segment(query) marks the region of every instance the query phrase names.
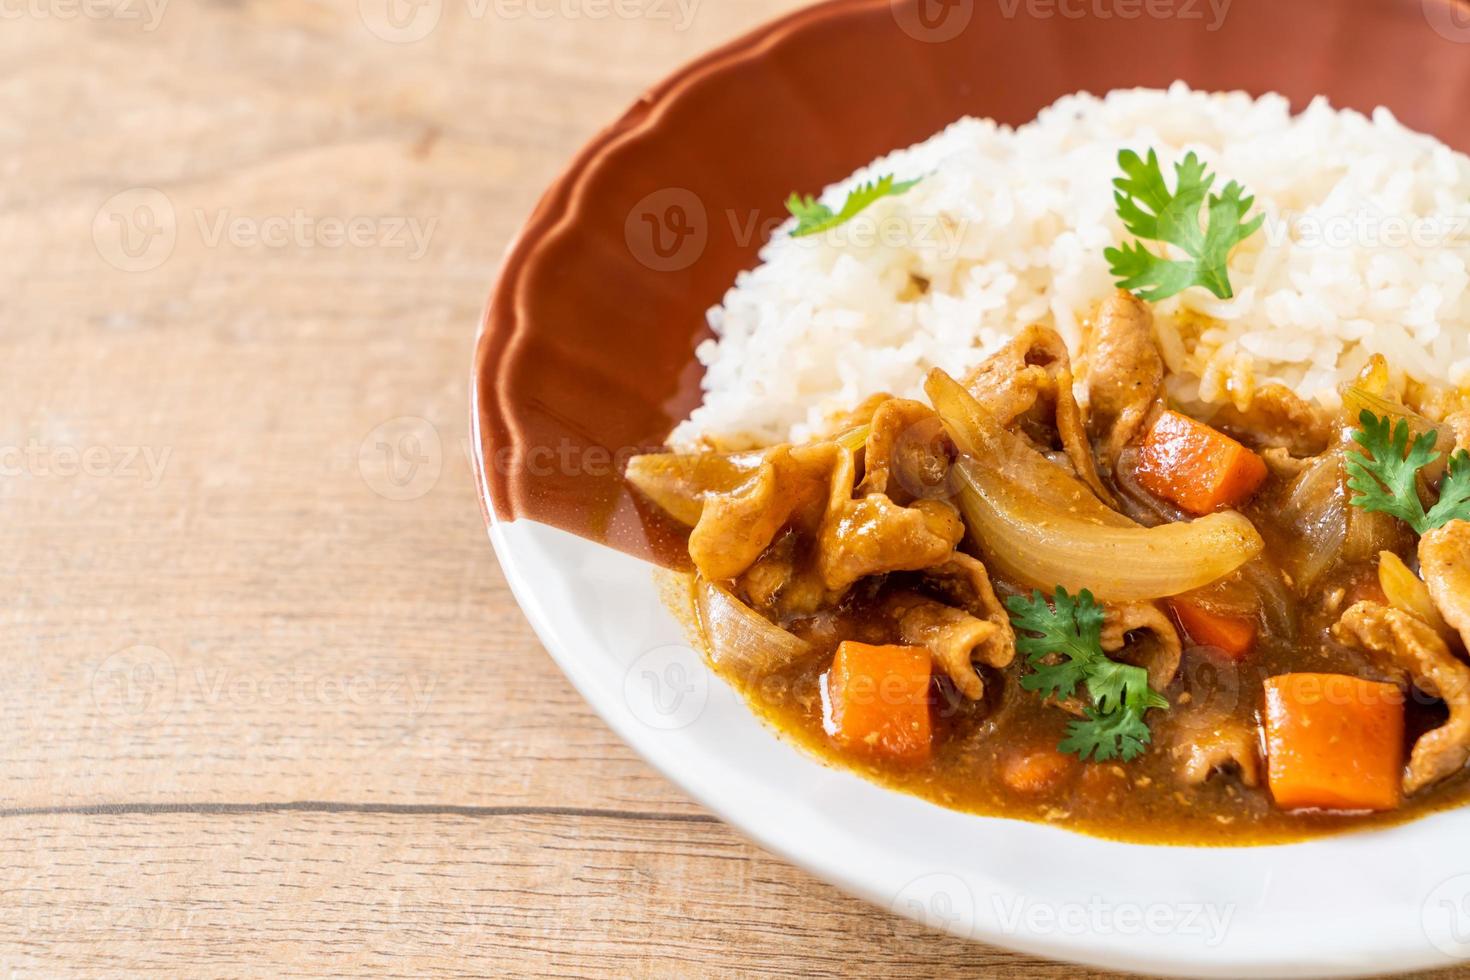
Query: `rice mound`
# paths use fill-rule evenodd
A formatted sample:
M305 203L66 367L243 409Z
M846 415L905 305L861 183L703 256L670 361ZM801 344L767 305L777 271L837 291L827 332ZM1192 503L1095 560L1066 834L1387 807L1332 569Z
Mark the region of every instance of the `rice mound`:
M1173 164L1194 150L1216 176L1215 194L1236 179L1254 196L1267 224L1233 252L1229 272L1236 296L1225 302L1198 287L1155 305L1160 343L1175 378L1171 395L1185 403L1233 403L1245 410L1257 385L1277 381L1330 408L1338 403L1337 388L1377 352L1415 381L1455 388L1470 386L1470 158L1402 125L1384 108L1369 117L1316 100L1295 117L1283 96L1195 92L1179 82L1169 89L1067 95L1019 129L967 117L920 145L893 153L823 192L822 201L839 209L851 185L887 174L923 180L906 194L881 200L847 224L821 235L793 240L782 227L708 317L716 337L697 348L705 370L703 403L670 437L675 446L710 438L729 445L803 440L876 391L915 397L930 367L962 374L1031 322L1054 326L1077 353L1085 319L1114 286L1103 249L1132 240L1116 216L1112 186L1119 149L1157 150L1171 190L1175 185Z

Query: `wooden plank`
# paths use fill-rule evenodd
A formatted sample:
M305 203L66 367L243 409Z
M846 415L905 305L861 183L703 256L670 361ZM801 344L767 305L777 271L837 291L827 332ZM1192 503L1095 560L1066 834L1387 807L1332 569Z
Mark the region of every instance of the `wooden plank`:
M0 453L20 471L0 482L0 517L9 531L0 569L9 682L0 691L0 807L146 802L328 799L691 810L691 805L627 751L583 705L542 652L507 592L485 538L466 460L469 353L499 253L542 188L578 145L672 66L787 4L743 1L704 8L685 27L644 19L514 16L489 5L446 4L445 21L419 44L388 44L366 28L357 2L273 3L168 6L152 32L113 18L17 18L0 39L12 124L0 128L0 151L26 179L0 182L0 236L10 258L0 273ZM438 478L396 488L374 446L403 418ZM149 220L168 218L176 241L158 264L121 253L108 218L135 219L139 199ZM366 244L333 244L322 224L369 219Z
M392 813L237 807L205 812L134 812L0 816L0 846L7 856L0 879L0 960L13 976L77 974L321 976L325 975L426 976L744 977L1101 977L1109 974L1045 963L955 939L859 902L760 851L714 820L702 816L601 813ZM1446 970L1426 977L1464 976Z
M1031 976L1040 964L949 938L852 900L759 851L716 822L640 816L527 814L499 816L302 812L253 812L224 814L158 813L0 818L0 847L10 854L0 899L0 935L9 934L7 965L26 972L170 970L188 962L190 974L317 976L325 974L664 977L759 975L801 977L976 975Z

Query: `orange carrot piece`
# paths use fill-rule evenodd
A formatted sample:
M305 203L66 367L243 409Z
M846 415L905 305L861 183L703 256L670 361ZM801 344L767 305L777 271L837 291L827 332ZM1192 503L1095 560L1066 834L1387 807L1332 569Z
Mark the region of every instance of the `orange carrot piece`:
M1295 673L1269 678L1265 684L1265 721L1270 789L1277 805L1285 809L1314 807L1335 810L1392 810L1400 804L1404 745L1403 693L1394 685L1334 674Z
M1073 774L1080 764L1076 757L1064 754L1053 747L1047 746L1028 751L1023 749L1012 754L1002 763L1002 778L1007 787L1015 792L1027 794L1038 794L1056 790L1065 779Z
M930 653L924 648L891 645L877 646L848 641L841 643L826 679L829 706L828 731L835 741L846 749L897 761L916 763L929 759L933 737L928 696L932 669Z
M1139 456L1137 475L1140 483L1153 494L1174 503L1190 514L1203 515L1240 504L1254 494L1266 477L1267 469L1262 458L1234 439L1205 424L1173 411L1164 411L1145 437Z
M1196 645L1213 647L1220 650L1228 659L1239 662L1250 654L1256 640L1257 624L1253 619L1225 615L1211 610L1181 597L1175 597L1168 602L1184 630Z

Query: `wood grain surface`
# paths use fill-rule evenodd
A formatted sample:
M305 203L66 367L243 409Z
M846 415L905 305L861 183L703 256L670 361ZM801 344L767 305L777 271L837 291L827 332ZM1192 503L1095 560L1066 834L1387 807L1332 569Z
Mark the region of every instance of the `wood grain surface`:
M542 650L513 602L486 541L465 455L467 374L476 322L500 253L542 189L583 140L680 62L794 5L791 0L630 0L616 7L555 0L321 0L28 0L5 5L0 40L0 505L6 536L0 555L0 637L8 670L0 695L0 958L8 976L441 974L623 976L1079 975L1075 971L956 941L849 899L743 840L646 767L584 706Z

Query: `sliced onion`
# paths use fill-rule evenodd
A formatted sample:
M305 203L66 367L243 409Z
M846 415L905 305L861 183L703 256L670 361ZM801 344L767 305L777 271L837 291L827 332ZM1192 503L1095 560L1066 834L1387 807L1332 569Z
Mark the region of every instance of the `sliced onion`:
M1188 523L1173 523L1152 528L1105 526L1075 514L1046 507L1034 496L966 458L955 464L960 480L960 506L987 562L1007 578L1050 591L1059 585L1075 592L1087 588L1100 599L1130 601L1159 599L1199 588L1229 574L1261 553L1265 545L1251 522L1236 512L1216 513Z
M952 439L963 454L981 462L1000 479L1025 487L1045 509L1065 512L1078 520L1103 526L1135 527L1134 522L1106 505L1084 484L1073 475L1032 448L1025 440L1004 428L962 385L941 371L934 370L926 381L926 390Z
M1348 528L1347 502L1340 451L1334 450L1311 461L1293 480L1282 504L1277 511L1278 522L1291 533L1288 546L1283 553L1284 563L1298 589L1308 591L1342 553Z
M834 441L852 452L856 452L864 448L871 430L871 425L864 424L849 430L837 436Z
M1295 638L1297 631L1296 603L1292 602L1280 571L1262 556L1241 567L1239 578L1247 584L1259 599L1268 630L1274 636L1284 638Z
M708 655L717 668L742 680L751 680L763 677L812 651L811 646L788 631L771 623L724 588L700 577L695 583L695 605L701 630L706 640Z
M1289 533L1282 553L1283 565L1290 574L1298 592L1305 594L1312 590L1324 573L1341 562L1367 560L1384 550L1392 550L1403 541L1403 531L1393 518L1383 513L1365 511L1350 504L1344 469L1344 446L1339 445L1310 462L1293 480L1281 505L1276 511L1276 523Z
M1392 551L1383 551L1380 555L1378 574L1379 582L1390 605L1419 619L1431 627L1451 646L1457 641L1458 635L1445 621L1434 603L1426 584Z
M1128 446L1121 451L1114 466L1113 477L1116 487L1119 506L1131 519L1142 525L1152 527L1160 524L1188 520L1189 516L1176 506L1156 497L1142 486L1138 479L1138 463L1139 451L1136 446Z
M1236 512L1217 513L1197 520L1144 528L1103 504L1080 480L1043 457L1018 436L1004 429L958 382L939 371L933 371L925 388L962 455L954 468L959 480L961 510L988 564L1008 578L1049 591L1061 586L1076 592L1086 587L1100 598L1121 601L1157 599L1196 589L1227 575L1261 553L1265 545L1251 522Z

